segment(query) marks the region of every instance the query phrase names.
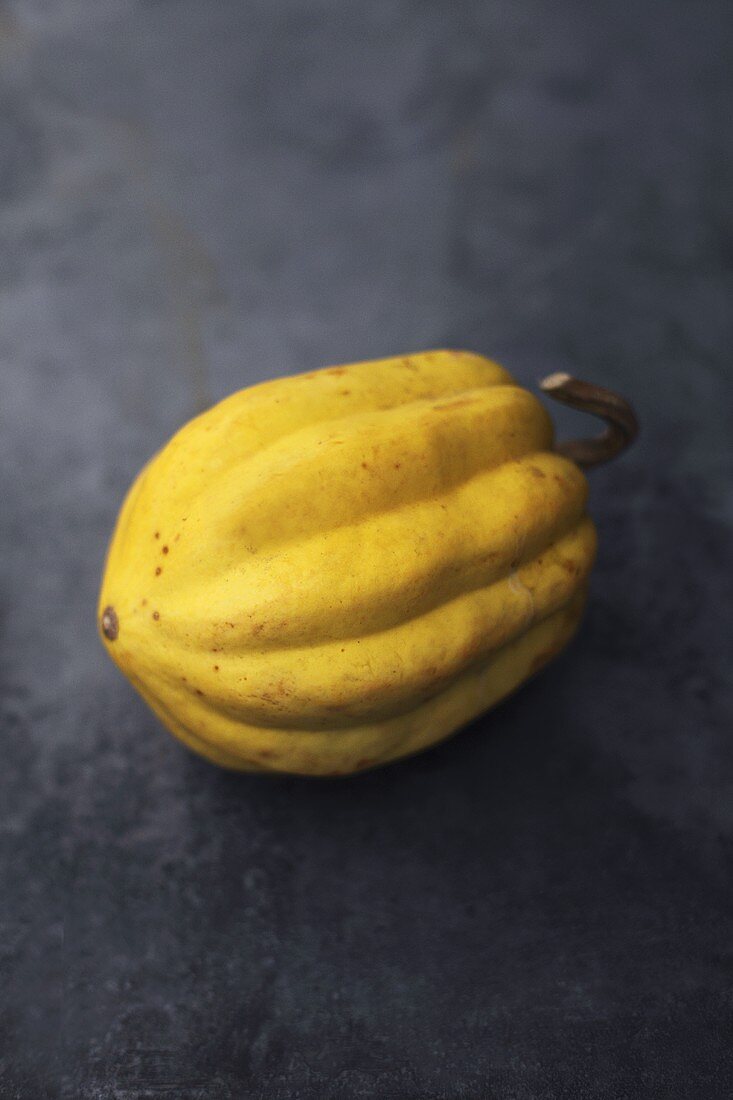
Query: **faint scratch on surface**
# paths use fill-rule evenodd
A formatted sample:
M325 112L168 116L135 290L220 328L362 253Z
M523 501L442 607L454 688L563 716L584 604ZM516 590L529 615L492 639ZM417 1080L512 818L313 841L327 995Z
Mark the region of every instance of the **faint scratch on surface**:
M19 28L14 16L3 7L0 10L0 41L4 42L10 40L15 39L19 33Z
M141 186L142 198L150 219L154 241L157 246L163 263L166 291L174 329L178 338L174 353L187 370L195 412L200 412L212 404L208 369L202 328L205 309L224 300L214 261L200 237L162 197L153 177L154 150L148 133L141 124L117 120L118 127L127 135L128 164L131 175Z
M23 26L16 15L8 10L0 0L0 59L4 80L14 84L13 72L19 72L15 67L21 62L25 65L34 43L30 29Z
M216 297L217 286L213 262L196 236L172 210L160 202L150 204L151 223L164 261L167 278L167 290L174 326L179 338L181 358L188 368L196 411L202 411L212 403L202 326L202 316L206 303Z
M226 299L218 279L215 262L198 235L166 200L164 190L157 182L155 168L157 152L145 126L137 121L97 113L92 109L74 108L73 117L86 119L99 125L101 134L111 136L131 184L138 188L137 197L149 220L153 242L162 261L164 290L176 339L173 353L175 364L183 369L191 393L192 413L199 412L212 404L202 320L206 309L222 305ZM4 27L0 8L0 57L2 53Z
M453 171L458 175L465 174L471 171L474 166L477 135L476 127L470 124L459 129L455 135L453 147Z

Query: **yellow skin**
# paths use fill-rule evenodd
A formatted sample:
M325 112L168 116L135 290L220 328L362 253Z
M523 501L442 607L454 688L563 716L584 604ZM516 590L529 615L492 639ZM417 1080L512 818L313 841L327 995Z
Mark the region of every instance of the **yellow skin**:
M398 759L443 739L509 694L565 646L579 623L596 545L595 527L585 513L588 484L576 464L553 453L553 426L541 403L491 360L465 352L433 351L409 356L332 368L260 384L233 395L183 427L140 473L125 502L111 543L99 603L100 628L108 652L167 727L188 746L218 765L241 770L339 776Z

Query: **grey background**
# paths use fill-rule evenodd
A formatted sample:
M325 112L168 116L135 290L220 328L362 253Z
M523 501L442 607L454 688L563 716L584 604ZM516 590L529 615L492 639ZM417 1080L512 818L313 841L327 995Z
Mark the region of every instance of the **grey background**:
M731 10L727 0L409 2L314 0L17 0L0 5L0 540L1 705L0 1095L6 1100L381 1098L521 1100L728 1097L733 1093L732 927L733 747L731 740L731 292L733 288ZM271 781L219 773L170 740L104 655L95 635L95 601L106 542L124 491L140 465L187 417L227 393L268 376L446 344L497 356L528 386L549 370L566 369L632 395L645 425L639 446L591 480L602 545L586 625L570 651L512 700L439 749L383 771L341 782Z

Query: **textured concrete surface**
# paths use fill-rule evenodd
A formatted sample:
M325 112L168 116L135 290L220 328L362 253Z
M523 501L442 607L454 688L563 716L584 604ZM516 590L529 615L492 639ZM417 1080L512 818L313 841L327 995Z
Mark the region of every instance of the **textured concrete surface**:
M413 1100L582 1100L733 1096L731 576L733 195L731 9L726 0L412 2L313 0L17 0L0 5L0 672L3 760L0 776L0 1091L3 1100L188 1100L402 1098ZM194 759L168 737L104 656L95 636L95 599L106 540L125 488L141 464L187 416L225 394L262 377L447 343L498 356L528 385L550 369L568 369L633 395L645 424L642 442L619 464L592 477L602 546L587 621L571 651L515 698L441 748L385 771L338 783L229 777Z

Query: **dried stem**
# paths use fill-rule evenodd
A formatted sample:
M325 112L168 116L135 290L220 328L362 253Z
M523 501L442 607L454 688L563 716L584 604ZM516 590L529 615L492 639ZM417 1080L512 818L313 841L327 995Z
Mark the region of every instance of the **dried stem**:
M603 387L577 379L565 373L555 373L540 381L540 389L549 396L573 408L599 417L605 420L608 426L598 437L569 441L556 445L555 450L583 468L590 468L614 458L630 445L638 433L639 427L638 420L631 404L619 395Z

